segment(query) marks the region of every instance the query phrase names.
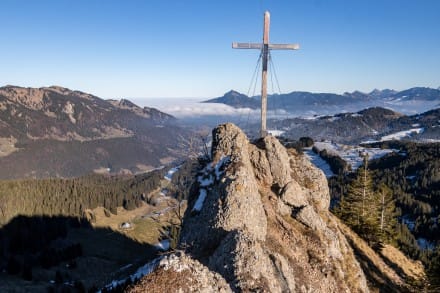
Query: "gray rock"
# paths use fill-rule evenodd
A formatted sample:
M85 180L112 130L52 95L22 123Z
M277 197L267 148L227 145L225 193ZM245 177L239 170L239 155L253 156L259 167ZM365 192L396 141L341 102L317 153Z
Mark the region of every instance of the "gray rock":
M282 189L287 183L291 181L289 161L289 157L286 150L276 138L271 136L266 136L263 140L267 159L270 163L270 169L273 179L273 184L277 184Z
M258 148L252 145L250 145L250 159L254 170L255 176L259 182L264 185L270 187L274 181L272 176L269 162L266 157L265 151Z
M308 196L308 192L305 188L300 186L296 181L292 180L282 189L281 193L281 197L282 201L288 205L292 206L297 208L309 205Z
M191 257L199 260L228 283L232 291L283 292L368 292L365 276L356 260L350 247L328 210L330 196L325 176L301 155L288 153L278 140L269 136L260 141L257 146L250 144L243 132L233 124L225 124L213 129L212 162L204 171L215 170L217 164L227 155L229 162L221 176L209 188L201 210L196 213L190 212L195 199L189 199L190 206L184 217L180 244L186 248ZM212 291L217 291L218 282L213 284Z

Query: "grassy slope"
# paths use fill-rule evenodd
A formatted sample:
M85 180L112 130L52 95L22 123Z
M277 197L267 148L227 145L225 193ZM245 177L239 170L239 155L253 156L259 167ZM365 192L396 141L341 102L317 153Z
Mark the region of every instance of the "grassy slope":
M362 268L367 277L370 288L373 292L411 292L416 288L411 284L415 284L423 282L425 277L424 269L421 263L409 259L395 248L391 248L387 246L382 250L383 258L370 247L367 243L348 227L344 224L337 217L333 216L334 220L336 220L341 231L349 241Z

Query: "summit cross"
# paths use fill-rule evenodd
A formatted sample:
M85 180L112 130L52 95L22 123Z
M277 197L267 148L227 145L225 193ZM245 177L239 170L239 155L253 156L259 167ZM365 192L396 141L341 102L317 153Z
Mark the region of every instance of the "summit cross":
M268 62L269 50L295 50L299 49L299 44L270 44L269 41L270 14L267 10L264 14L263 43L242 43L232 42L232 48L237 49L254 49L261 50L262 58L262 67L261 102L261 122L260 137L265 137L267 134L266 124L267 108L267 66Z

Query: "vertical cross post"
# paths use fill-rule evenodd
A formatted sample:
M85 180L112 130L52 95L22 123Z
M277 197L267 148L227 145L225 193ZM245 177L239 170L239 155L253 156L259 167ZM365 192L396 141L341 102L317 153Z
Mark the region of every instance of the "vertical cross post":
M267 134L267 127L266 123L267 111L267 70L268 64L269 42L270 16L270 14L267 10L264 15L264 29L263 38L262 67L262 75L261 98L261 120L260 137L265 137Z
M261 120L260 137L265 137L267 134L267 126L266 122L267 118L267 78L268 64L269 50L295 50L299 49L299 44L269 44L270 13L267 10L264 14L263 42L264 43L238 43L234 42L232 45L232 48L239 49L256 49L261 50L262 58L262 74L261 97Z

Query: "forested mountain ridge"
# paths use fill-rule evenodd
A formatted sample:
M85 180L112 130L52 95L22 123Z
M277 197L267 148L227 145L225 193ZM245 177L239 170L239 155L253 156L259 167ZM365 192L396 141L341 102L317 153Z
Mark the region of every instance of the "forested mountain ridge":
M178 137L186 132L175 125L175 118L152 108L142 108L126 100L117 101L111 100L107 101L86 93L55 86L44 88L25 88L13 86L0 87L0 164L5 167L0 173L0 178L43 177L59 176L68 177L80 176L95 170L109 170L113 173L125 170L132 172L144 171L164 164L178 156Z
M341 143L352 144L358 144L365 141L382 140L380 139L388 140L387 136L403 131L407 131L407 134L397 135L396 139L402 138L415 141L435 141L440 139L440 108L414 115L406 115L387 109L379 107L373 107L358 112L314 117L313 119L294 118L281 120L269 120L268 124L272 129L276 129L284 131L284 135L292 138L307 137L311 137L315 140L329 140Z

